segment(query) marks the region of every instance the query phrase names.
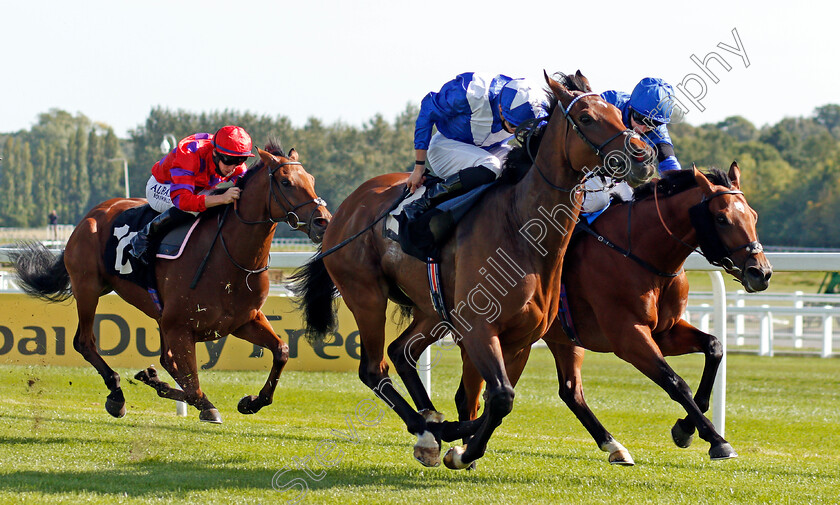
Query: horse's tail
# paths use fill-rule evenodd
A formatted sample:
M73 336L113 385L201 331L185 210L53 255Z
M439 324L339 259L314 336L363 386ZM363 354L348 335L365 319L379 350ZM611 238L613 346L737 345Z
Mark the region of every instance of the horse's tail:
M38 241L19 244L20 250L12 252L10 256L17 278L18 285L26 294L52 302L60 302L68 299L73 295L70 283L70 277L64 263L64 250L57 256Z
M306 335L307 340L311 342L325 339L327 334L337 329L337 298L339 293L324 264L323 258L319 255L312 259L291 276L291 288L294 294L300 298L297 304L299 309L303 310Z

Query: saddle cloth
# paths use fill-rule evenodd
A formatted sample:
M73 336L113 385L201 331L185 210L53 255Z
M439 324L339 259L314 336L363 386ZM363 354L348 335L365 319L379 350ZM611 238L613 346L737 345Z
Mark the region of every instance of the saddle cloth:
M148 204L127 210L121 214L114 220L104 253L104 261L109 274L117 275L133 282L145 288L151 288L149 278L151 269L129 254L130 242L133 237L158 215ZM156 257L162 259L175 259L180 256L194 229L198 222L197 218L191 222L186 222L166 234L159 245Z
M431 185L440 179L427 178L425 184L403 200L390 214L384 221L384 236L398 242L404 252L425 262L430 258L435 261L439 260L441 249L457 224L480 199L483 194L496 183L495 181L475 188L466 193L445 201L427 212L415 221L409 224L404 213L405 206L418 199L427 189Z

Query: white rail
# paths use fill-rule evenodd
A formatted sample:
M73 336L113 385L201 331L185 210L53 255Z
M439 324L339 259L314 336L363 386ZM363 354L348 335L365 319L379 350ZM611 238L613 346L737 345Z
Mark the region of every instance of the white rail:
M692 271L708 271L711 277L713 290L713 301L711 312L714 316L714 327L713 332L719 339L722 345L724 354L714 386L713 411L713 422L723 437L725 430L726 360L727 340L727 316L726 295L722 272L720 268L709 264L701 255L694 253L686 260L685 269ZM840 271L840 253L766 253L775 271L806 271L829 272ZM296 268L302 266L314 253L308 252L274 252L270 254L270 268ZM760 354L772 355L772 337L768 336L760 345ZM747 307L738 307L744 314L754 311L759 314L768 312L766 307L753 308ZM773 314L789 313L787 308L774 307L771 311L771 322ZM0 262L8 261L9 249L0 249ZM825 331L830 331L833 317L825 317L824 321ZM428 350L421 359L421 366L425 363L428 369ZM831 354L831 348L823 344L823 354ZM427 374L420 374L429 381L426 385L430 391L430 378ZM826 309L816 308L822 314Z

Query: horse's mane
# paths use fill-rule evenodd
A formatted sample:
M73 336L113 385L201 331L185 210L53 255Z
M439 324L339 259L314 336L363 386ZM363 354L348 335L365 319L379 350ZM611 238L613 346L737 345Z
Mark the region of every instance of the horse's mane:
M653 196L655 187L657 193L662 196L666 197L677 194L697 186L696 180L694 176L693 170L676 170L669 172L658 181L653 181L635 188L633 195L633 200L638 201ZM730 188L732 188L732 183L728 175L720 169L712 168L702 173L714 184Z
M501 184L515 184L524 177L530 168L538 150L547 124L545 118L550 117L558 105L558 99L548 86L545 90L548 100L543 106L544 118L522 124L516 131L515 136L519 145L510 151L506 159L503 172L499 179ZM591 92L591 88L585 80L575 75L569 75L559 72L552 75L553 79L571 91Z
M253 164L249 166L245 173L237 180L236 185L241 188L244 187L248 180L264 166L264 162L258 157ZM264 150L276 156L286 157L286 155L279 139L272 137L266 145L265 144Z

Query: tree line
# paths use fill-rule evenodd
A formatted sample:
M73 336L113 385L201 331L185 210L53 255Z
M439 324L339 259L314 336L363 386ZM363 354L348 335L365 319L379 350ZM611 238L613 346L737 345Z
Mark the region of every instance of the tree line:
M286 151L294 146L308 171L316 177L316 190L333 212L349 193L366 179L383 173L410 170L413 166L413 133L418 107L411 104L391 122L378 114L358 127L339 122L328 125L312 117L302 127L294 127L288 118L226 110L203 113L158 108L152 109L145 123L130 131L128 139L118 139L111 127L58 109L43 113L32 128L0 136L0 226L33 227L46 225L48 212L56 210L62 223L76 224L91 206L107 199L125 195L122 159L128 162L130 195L142 198L152 165L162 157L161 142L170 136L179 139L196 132L212 133L225 123L243 126L261 148L271 141L280 142ZM840 143L840 105L831 104L816 108L810 117L786 118L773 125L758 127L739 115L722 121L695 126L685 123L670 126L678 160L688 169L693 162L700 168L727 168L736 159L742 170L742 184L748 200L760 215L758 224L761 241L769 245L811 247L840 247ZM278 235L292 236L289 230L278 226Z

